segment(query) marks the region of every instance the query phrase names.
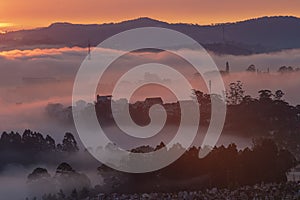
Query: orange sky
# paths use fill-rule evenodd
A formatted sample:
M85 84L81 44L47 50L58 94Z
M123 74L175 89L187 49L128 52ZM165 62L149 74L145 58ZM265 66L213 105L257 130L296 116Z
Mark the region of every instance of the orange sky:
M20 0L2 0L0 4L0 30L8 30L46 26L53 22L62 21L77 23L93 23L116 22L145 16L169 22L182 22L204 24L208 24L222 22L230 22L268 15L287 15L300 16L300 0L206 0L71 0L28 0L24 1Z

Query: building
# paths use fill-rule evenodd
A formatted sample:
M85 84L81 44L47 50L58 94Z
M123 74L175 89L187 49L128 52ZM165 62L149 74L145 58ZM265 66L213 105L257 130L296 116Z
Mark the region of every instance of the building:
M225 72L228 73L229 73L230 69L229 64L229 62L226 62L226 67Z
M151 98L146 98L144 102L146 107L151 107L153 105L158 104L162 105L163 103L163 101L161 97L153 97Z
M96 98L98 104L99 103L107 103L111 102L112 98L112 95L108 95L104 96L97 95L97 100Z

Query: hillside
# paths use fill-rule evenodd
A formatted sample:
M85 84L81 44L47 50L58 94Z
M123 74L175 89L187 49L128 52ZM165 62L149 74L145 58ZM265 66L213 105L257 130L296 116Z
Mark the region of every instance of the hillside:
M29 30L21 30L0 35L1 42L1 46L0 50L5 50L25 46L53 45L58 46L75 46L86 47L89 40L91 45L95 46L110 36L129 29L143 27L161 27L173 29L188 35L203 45L208 49L217 53L224 54L243 55L256 53L277 51L285 49L300 48L300 18L278 16L280 17L265 17L254 19L233 23L210 25L200 26L202 25L186 24L182 23L172 24L148 18L140 18L119 23L99 24L91 24L85 25L81 24L61 23L54 23L47 27ZM224 29L224 38L223 36Z

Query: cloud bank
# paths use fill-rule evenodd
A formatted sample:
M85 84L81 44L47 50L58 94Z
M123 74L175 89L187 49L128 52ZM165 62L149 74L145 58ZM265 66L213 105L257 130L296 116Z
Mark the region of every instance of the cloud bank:
M87 54L87 49L77 47L71 48L66 47L64 48L59 48L23 50L16 50L0 52L0 122L0 131L7 131L14 130L21 131L26 128L30 128L39 131L45 131L50 134L56 132L56 128L62 132L67 131L72 131L70 127L62 127L56 124L52 124L51 120L45 115L45 107L50 103L61 103L66 106L71 105L71 98L74 79L82 61L84 60ZM246 93L256 97L259 89L269 89L273 90L282 89L285 93L285 99L294 105L300 103L300 95L298 91L300 73L296 73L280 74L276 72L279 67L283 65L296 67L300 67L300 50L290 50L267 54L260 54L248 56L222 56L211 53L210 54L220 70L224 70L226 61L230 63L230 75L223 76L225 86L231 82L239 80L243 81ZM107 72L102 81L104 84L98 88L98 92L104 94L108 94L113 88L112 80L118 78L124 71L137 64L150 61L167 64L182 72L190 81L195 88L206 91L208 90L201 78L196 76L193 69L182 60L178 59L166 52L142 52L128 55L115 62ZM155 88L155 90L145 87L144 91L138 91L135 95L135 100L142 99L146 96L152 96L164 94L169 95L164 88ZM158 72L157 74L150 74L146 72L144 77L141 77L141 82L151 79L163 81L170 81ZM270 74L264 73L259 74L253 73L246 73L245 70L250 64L253 64L262 71L270 70ZM109 56L115 53L115 50L99 49L94 49ZM163 99L167 101L172 101L172 95L166 96ZM200 56L191 50L179 50L182 51L190 51L191 55L196 56ZM173 82L180 87L180 83ZM129 82L125 84L137 84Z

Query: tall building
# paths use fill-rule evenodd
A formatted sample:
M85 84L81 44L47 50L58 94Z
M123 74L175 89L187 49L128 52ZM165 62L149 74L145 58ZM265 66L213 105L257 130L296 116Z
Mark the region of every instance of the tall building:
M226 62L226 71L225 69L226 73L229 73L230 69L229 62Z
M89 40L88 42L88 60L92 59L91 58L91 45Z

